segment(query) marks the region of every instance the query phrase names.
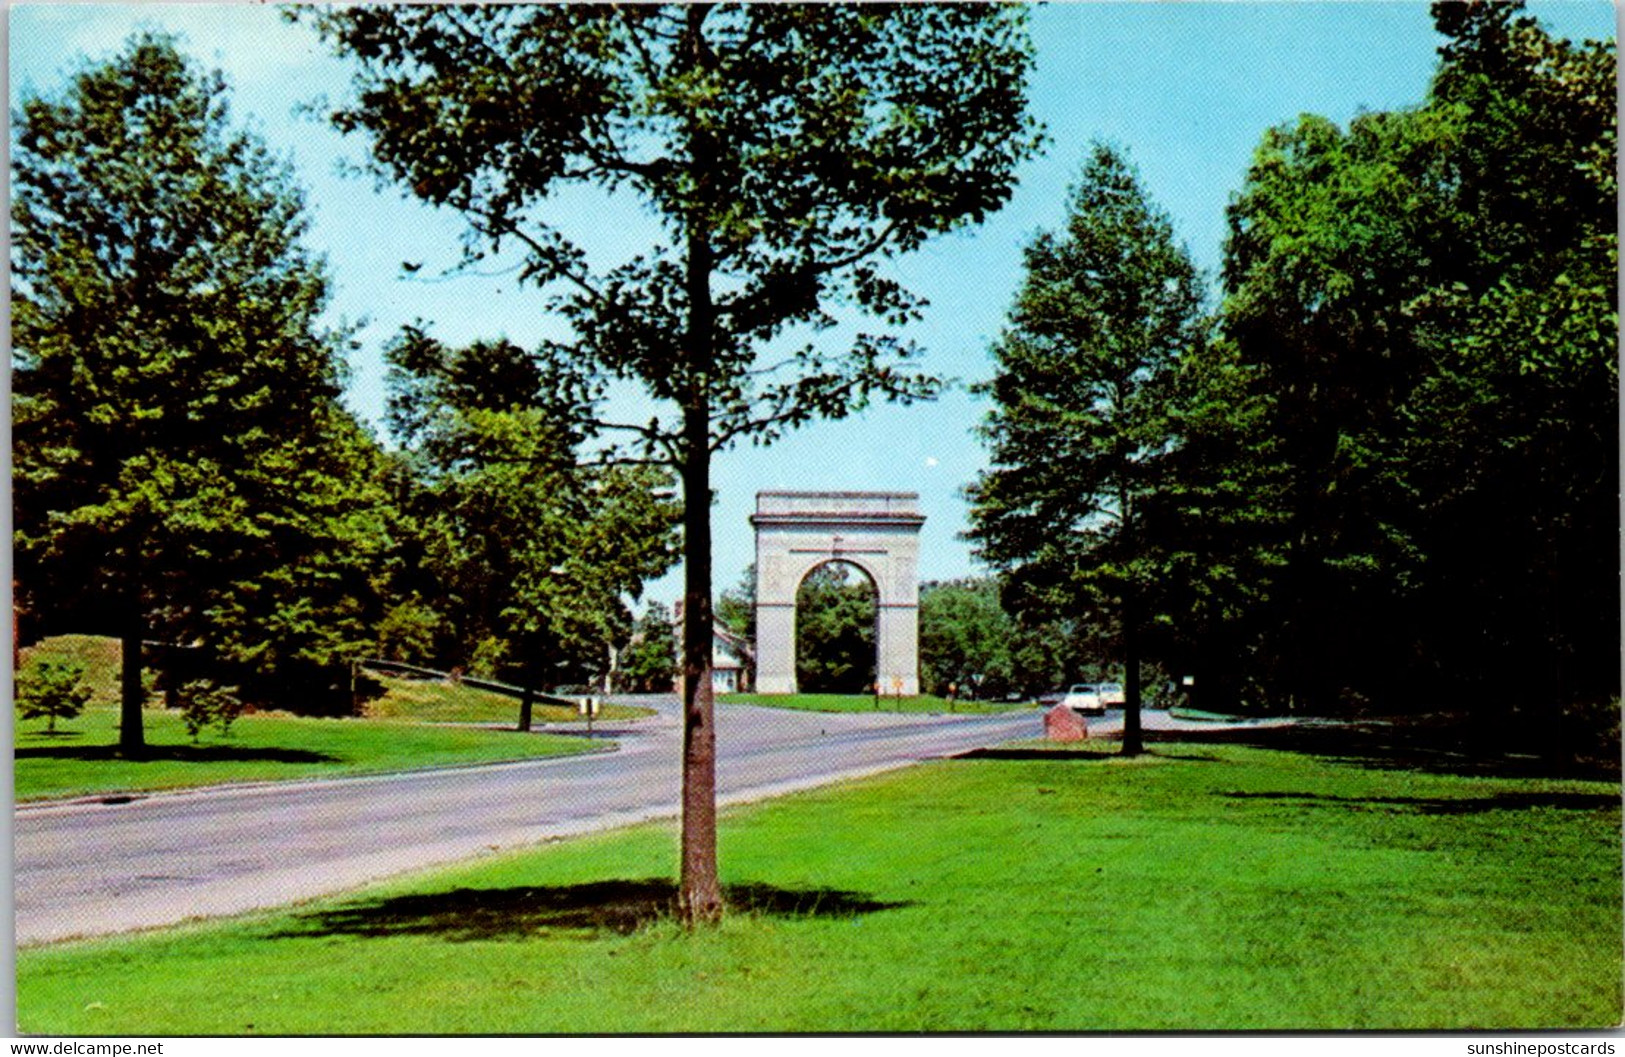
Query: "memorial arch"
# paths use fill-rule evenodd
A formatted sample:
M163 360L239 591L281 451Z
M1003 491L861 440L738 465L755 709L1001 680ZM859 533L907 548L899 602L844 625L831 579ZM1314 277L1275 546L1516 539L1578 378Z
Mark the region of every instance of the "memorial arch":
M756 512L751 518L756 540L756 693L789 694L796 693L795 632L797 590L810 571L836 560L856 566L872 580L876 593L876 674L884 694L918 695L918 535L925 518L919 512L918 493L866 492L759 492Z

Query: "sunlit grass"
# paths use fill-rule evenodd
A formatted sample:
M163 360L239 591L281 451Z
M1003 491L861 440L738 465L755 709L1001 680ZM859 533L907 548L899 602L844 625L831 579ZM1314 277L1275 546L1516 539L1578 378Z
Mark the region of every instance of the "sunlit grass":
M225 783L301 779L516 760L580 753L606 746L576 738L447 725L452 722L515 724L519 702L471 688L395 680L382 700L396 718L340 719L301 718L279 713L253 713L237 718L225 736L211 727L195 743L178 715L162 708L161 694L150 698L142 718L148 758L125 760L113 751L119 739L118 678L120 652L117 640L95 636L72 635L49 638L25 652L24 663L36 656L82 663L94 697L82 716L58 722L53 736L43 720L15 725L14 794L19 801L92 794L150 791ZM566 710L536 708L535 722L545 722ZM604 715L644 714L640 709L611 710L607 705ZM414 712L420 708L442 722L432 723Z
M99 793L158 790L223 783L302 779L514 760L579 753L604 746L578 738L466 727L356 719L312 719L269 713L241 716L225 738L211 729L194 745L178 715L149 707L143 716L148 759L126 760L113 753L118 739L118 710L98 707L59 727L55 737L30 729L16 732L15 795L18 801Z
M726 813L721 830L721 865L735 908L720 929L687 936L668 917L676 855L671 826L644 826L472 864L281 912L133 937L20 951L18 1013L24 1031L60 1035L931 1031L1093 1031L1575 1028L1612 1026L1621 1020L1620 793L1617 783L1466 777L1359 766L1301 754L1225 746L1159 745L1152 756L1124 759L1080 751L944 762Z
M366 715L374 718L410 720L439 723L517 723L520 705L517 698L468 686L435 680L400 678L369 673L368 677L377 680L384 688L384 694L367 702L364 707ZM585 719L573 708L534 702L532 716L534 723L585 723ZM601 721L629 719L652 715L651 709L604 703L596 718Z

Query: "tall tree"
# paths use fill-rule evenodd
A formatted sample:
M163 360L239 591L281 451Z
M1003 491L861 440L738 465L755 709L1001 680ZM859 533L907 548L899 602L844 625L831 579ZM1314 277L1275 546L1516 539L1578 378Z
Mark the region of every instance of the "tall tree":
M1399 412L1426 367L1426 334L1404 320L1405 308L1439 276L1455 218L1433 195L1446 150L1433 115L1397 112L1362 115L1345 131L1317 116L1266 133L1244 186L1229 207L1231 233L1226 246L1224 324L1227 336L1265 400L1264 437L1279 450L1282 568L1261 611L1272 693L1299 708L1321 709L1339 704L1345 690L1380 681L1371 658L1392 653L1409 635L1402 619L1417 558L1406 521L1413 503L1406 484Z
M1031 58L1021 8L965 5L718 5L356 7L307 15L339 52L356 60L358 96L334 115L339 127L369 135L378 169L426 201L456 210L468 221L467 261L516 249L527 281L556 291L551 305L573 328L557 348L593 382L588 411L614 379L639 381L659 406L650 421L595 424L628 440L631 454L678 470L685 496L684 715L681 911L688 922L715 920L722 913L715 852L715 751L711 682L711 456L740 440L765 443L814 418L844 416L876 396L908 401L932 395L937 385L906 367L913 348L890 333L853 333L840 343L796 340L836 324L825 305L835 298L895 329L917 316L920 304L884 273L879 261L988 214L1008 199L1016 165L1035 151L1039 136L1025 112L1024 82ZM579 186L630 194L661 226L645 251L610 263L569 238L569 219L549 199Z
M142 642L151 635L221 644L238 663L262 670L267 646L285 632L332 642L334 629L311 630L312 600L368 590L367 560L379 542L364 458L336 458L367 447L337 402L342 338L317 322L328 295L324 266L300 243L308 222L288 168L251 135L232 129L223 80L194 70L168 37L134 37L114 60L81 70L59 98L25 97L15 118L12 221L15 552L20 589L34 613L113 631L124 640L120 745L129 755L143 752ZM330 614L339 640L360 638L356 615ZM222 643L221 623L252 614ZM282 627L263 627L268 603Z
M1274 598L1257 611L1260 653L1279 696L1312 708L1371 698L1414 706L1474 688L1499 688L1509 657L1532 679L1525 699L1544 709L1618 693L1616 155L1613 45L1554 40L1516 4L1440 4L1434 19L1447 40L1429 98L1416 109L1363 115L1345 130L1314 116L1268 133L1230 213L1224 326L1256 402L1254 445L1275 449L1283 524Z
M1026 275L1005 333L994 350L998 371L986 388L995 402L984 430L993 466L972 488L972 536L982 557L1027 587L1026 599L1043 598L1104 616L1118 627L1126 683L1124 754L1143 751L1140 723L1142 635L1160 571L1139 524L1139 504L1163 487L1163 464L1170 445L1169 399L1178 358L1201 339L1204 325L1198 274L1164 214L1149 204L1133 169L1115 150L1096 145L1072 194L1064 232L1041 234L1026 252Z
M1541 712L1540 730L1552 731L1566 710L1617 699L1620 688L1619 560L1617 55L1613 42L1572 42L1553 37L1518 4L1436 4L1435 23L1447 39L1427 107L1450 121L1452 148L1444 187L1463 236L1447 248L1452 272L1417 305L1417 314L1442 337L1428 379L1413 399L1416 442L1412 445L1423 545L1430 557L1420 594L1438 670L1431 680L1482 691L1500 687L1509 656L1531 684L1522 704Z

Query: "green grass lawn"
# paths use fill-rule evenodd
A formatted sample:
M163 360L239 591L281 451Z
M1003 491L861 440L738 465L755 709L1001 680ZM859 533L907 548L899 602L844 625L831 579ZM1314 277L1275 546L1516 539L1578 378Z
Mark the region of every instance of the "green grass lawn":
M382 677L386 693L369 704L367 719L313 719L270 713L244 715L233 724L228 738L211 729L194 745L179 716L162 708L162 695L153 695L144 714L144 729L151 752L148 760L132 761L117 757L120 644L100 636L66 635L48 638L24 651L23 663L35 657L69 660L86 666L85 681L92 690L91 703L79 718L59 722L57 735L48 735L44 719L15 725L15 796L18 801L102 793L149 791L224 783L318 778L419 768L517 760L590 751L595 746L575 738L445 726L451 723L517 723L518 701L495 693L435 682ZM533 712L534 722L586 722L569 710L537 704ZM598 719L622 719L649 714L649 710L605 705Z
M746 704L797 710L828 712L904 712L980 714L1032 707L1031 703L999 703L957 700L950 705L947 699L935 695L923 694L910 697L883 696L878 700L872 695L820 694L769 695L746 693L720 695L717 700L722 704Z
M212 729L194 746L179 716L149 707L143 718L151 758L135 762L115 756L118 715L115 709L94 708L74 720L59 724L55 737L43 733L43 721L31 722L15 731L14 796L20 801L98 793L159 790L224 783L318 778L439 766L505 761L591 751L593 743L572 737L376 720L298 718L274 713L245 715L236 721L225 739Z
M1621 1021L1621 838L1618 782L1464 777L1232 745L1157 745L1157 756L1128 760L1083 752L1008 752L944 762L725 813L720 858L733 910L720 929L685 936L668 918L676 847L672 826L647 826L546 846L279 912L131 937L22 950L17 958L19 1023L25 1032L59 1035L804 1031L1079 1031L1598 1028Z
M368 672L368 677L384 685L386 693L364 705L368 717L439 723L517 723L520 704L518 699L484 690L432 680L397 678ZM586 720L574 709L537 702L533 704L533 721L537 723L580 723L584 728ZM601 706L596 721L615 721L654 715L651 709L606 703Z

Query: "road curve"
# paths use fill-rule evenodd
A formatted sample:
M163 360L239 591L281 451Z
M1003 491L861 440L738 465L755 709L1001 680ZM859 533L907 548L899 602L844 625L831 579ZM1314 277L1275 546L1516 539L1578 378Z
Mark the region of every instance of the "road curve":
M543 840L677 814L681 739L674 701L663 700L656 718L606 730L621 746L613 753L483 767L147 796L119 805L101 802L24 806L14 812L15 940L20 946L118 932L275 906L332 893L403 872ZM985 716L809 713L725 705L718 710L718 794L722 803L737 803L907 765L916 761L1041 734L1041 717L1032 711Z

